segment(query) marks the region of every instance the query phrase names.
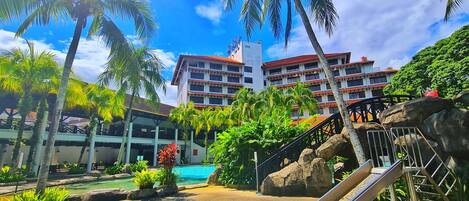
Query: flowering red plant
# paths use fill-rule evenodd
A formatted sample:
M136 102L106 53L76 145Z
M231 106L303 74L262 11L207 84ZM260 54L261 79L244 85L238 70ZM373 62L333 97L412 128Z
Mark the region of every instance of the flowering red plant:
M174 167L176 163L177 145L175 144L170 144L164 148L160 150L159 159L159 164L163 166L166 170L170 170Z

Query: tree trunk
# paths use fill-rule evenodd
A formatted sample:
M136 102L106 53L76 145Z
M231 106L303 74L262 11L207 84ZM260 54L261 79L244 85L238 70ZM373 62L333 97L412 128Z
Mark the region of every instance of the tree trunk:
M323 70L329 83L331 88L338 107L339 111L344 123L344 126L349 133L352 145L359 164L362 164L366 162L366 158L362 147L357 134L353 127L350 117L341 93L339 90L336 82L327 60L321 47L316 37L306 12L300 0L295 0L295 6L301 17L307 33L311 43L315 51L319 58L322 70Z
M35 158L36 157L34 157L38 147L42 145L42 142L40 142L41 134L41 128L43 121L47 121L47 117L45 115L47 108L47 101L44 96L44 98L41 98L41 99L38 106L35 124L34 124L32 136L30 140L30 147L29 151L26 165L26 169L28 172L32 172L32 165Z
M95 148L95 140L97 129L98 120L96 117L92 116L90 124L90 130L89 139L90 147L88 155L87 168L87 173L91 173L92 167L92 163L94 158Z
M209 159L208 154L208 136L209 132L207 131L205 135L204 141L205 147L205 152L206 150L205 155L205 162L207 163L209 162L208 157Z
M14 171L18 165L22 162L20 161L19 160L19 155L24 133L25 123L27 116L29 113L31 109L32 101L31 92L31 88L26 86L23 93L19 103L19 107L21 119L20 119L18 131L17 136L14 147L12 157L12 166L11 171Z
M44 136L46 132L46 128L48 124L49 111L47 107L44 113L44 118L40 125L39 140L37 141L36 150L34 154L34 157L32 167L33 172L34 170L35 175L38 174L38 170L41 162L41 157L43 157L44 152L42 151L43 147L43 140L44 140L43 136Z
M6 143L1 143L0 146L0 169L3 168L6 154L7 150L9 146L8 142L4 142Z
M118 164L122 163L122 162L124 158L125 146L127 142L128 131L128 127L130 123L130 121L132 117L132 110L134 97L136 93L137 92L132 92L131 98L129 104L125 122L124 127L122 138L122 140L118 154L117 162Z
M89 128L89 132L88 130L87 136L80 151L79 157L77 163L77 164L81 164L82 158L83 160L84 153L86 149L86 148L90 142L91 137L94 127L96 127L96 123L93 122L95 119L94 115L91 115L90 119Z
M55 137L58 131L59 119L61 116L64 104L66 93L66 89L68 86L69 77L71 72L71 68L76 54L82 31L87 17L83 15L78 17L72 41L69 48L65 61L62 75L60 84L52 114L52 119L51 124L49 128L49 134L47 140L43 159L41 162L39 174L37 183L36 194L40 194L46 188L49 170L55 142Z

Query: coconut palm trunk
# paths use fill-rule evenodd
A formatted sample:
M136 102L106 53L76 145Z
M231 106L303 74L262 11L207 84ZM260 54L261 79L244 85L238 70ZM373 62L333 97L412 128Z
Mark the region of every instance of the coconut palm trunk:
M134 98L136 92L132 92L132 93L129 104L128 109L125 120L124 128L122 138L122 140L118 154L117 163L122 163L125 154L125 146L127 142L128 133L128 129L132 116L132 110ZM129 148L131 147L126 147Z
M93 160L94 160L95 144L95 139L97 131L98 120L96 117L92 117L92 119L90 123L90 132L89 139L90 149L88 154L87 169L87 173L91 173Z
M320 62L320 67L324 72L329 83L338 107L339 112L344 122L344 126L349 134L352 145L357 159L360 165L366 162L366 158L362 147L357 134L353 127L350 117L341 93L338 88L337 84L334 77L324 53L313 30L307 14L302 4L301 0L294 0L296 8L300 15L309 39L315 51L319 58Z
M47 140L43 159L41 162L39 174L37 183L36 194L39 194L45 189L49 171L50 166L50 162L52 157L55 140L55 137L58 131L59 123L63 108L65 100L66 90L68 83L72 65L76 54L82 31L86 21L86 16L82 15L78 15L77 21L73 37L65 60L63 71L60 84L52 114L52 121L49 130L49 134Z
M21 119L20 119L18 131L17 136L14 147L12 157L12 166L11 171L14 171L19 164L20 164L19 157L20 150L23 138L24 131L25 127L25 123L27 116L31 109L32 100L31 93L31 88L28 86L26 86L22 95L19 106L20 113Z
M42 146L42 141L39 139L42 139L41 133L42 135L41 129L43 125L43 122L47 122L46 109L47 111L47 101L45 98L41 98L40 103L39 101L37 112L35 124L34 124L32 136L30 142L30 147L27 160L26 166L26 170L29 172L33 172L33 162L35 159L36 153L39 146Z
M93 136L93 132L94 130L94 135L96 134L96 130L95 128L97 125L96 120L94 119L96 119L95 115L91 115L90 120L91 120L89 124L89 133L88 133L85 141L84 142L80 151L80 154L78 159L77 164L81 164L86 148L91 141L91 138L95 136Z

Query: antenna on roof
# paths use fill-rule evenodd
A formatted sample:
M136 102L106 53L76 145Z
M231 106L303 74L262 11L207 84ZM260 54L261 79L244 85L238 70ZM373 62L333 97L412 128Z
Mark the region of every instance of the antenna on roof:
M233 38L232 42L230 43L232 44L229 44L227 48L227 52L229 55L238 48L238 45L241 41L241 37L240 36Z

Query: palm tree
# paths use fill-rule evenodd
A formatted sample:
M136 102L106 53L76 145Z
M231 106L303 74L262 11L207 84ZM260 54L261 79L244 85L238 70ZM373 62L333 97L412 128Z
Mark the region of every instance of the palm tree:
M233 110L234 115L235 113L235 118L238 125L247 120L252 119L257 116L257 108L256 108L258 101L257 95L253 92L247 88L243 88L237 92L235 96L235 99L232 104Z
M135 48L133 45L129 44L131 47L131 53L126 61L119 58L112 58L108 63L104 72L99 77L99 82L103 85L108 85L112 81L119 88L118 93L121 94L130 93L130 99L127 112L125 119L122 141L119 151L117 162L121 164L124 154L124 147L127 140L127 136L128 128L132 115L133 102L135 97L139 97L142 90L147 98L157 107L160 101L157 91L159 89L166 90L165 81L162 74L163 65L157 57L148 47Z
M299 124L299 120L302 115L303 117L304 111L308 111L311 115L311 113L316 111L318 107L317 102L312 93L309 89L304 86L305 85L297 81L297 83L294 87L290 88L287 90L287 94L288 98L286 99L291 103L287 105L296 106L298 110L297 121Z
M444 20L447 21L448 21L450 17L451 17L455 10L462 6L463 0L447 0L447 2L445 12Z
M48 83L49 80L54 76L58 70L58 64L53 60L54 54L45 51L39 52L36 51L33 43L27 41L28 49L24 50L17 48L7 52L1 56L9 62L5 63L1 63L4 65L0 65L0 87L10 91L15 91L19 93L20 97L18 105L19 113L21 117L12 157L12 166L17 168L19 161L18 162L21 145L23 141L23 136L26 118L33 108L33 100L32 95L34 90L38 90Z
M98 118L102 119L106 122L111 122L114 117L123 117L125 109L124 97L117 94L112 90L105 88L99 86L94 84L88 84L85 89L86 93L87 100L87 104L84 106L90 118L89 129L89 134L80 152L79 158L77 163L80 164L85 150L87 145L90 144L93 146L97 130ZM92 160L94 155L90 149L88 160ZM91 171L91 166L87 167L87 172ZM92 163L88 163L89 166Z
M191 124L193 121L194 117L196 114L196 110L192 102L190 102L186 104L181 104L177 107L171 110L170 115L169 114L170 119L174 121L182 127L184 139L184 144L185 150L189 150L187 148L187 144L189 133L190 127L191 129ZM185 157L184 155L183 161L185 161ZM188 151L186 151L187 155Z
M197 111L193 118L192 119L191 123L194 128L196 136L198 136L203 129L205 131L204 142L206 154L205 157L205 161L208 162L208 135L209 133L215 125L214 126L217 116L215 112L217 112L216 111L210 108L204 108L203 110Z
M89 37L95 35L99 36L110 49L110 57L119 58L126 61L131 50L124 35L113 21L116 17L120 19L124 17L133 20L138 37L142 39L146 39L150 37L156 27L147 1L129 0L125 1L105 0L30 0L26 1L10 0L2 0L0 3L0 18L8 20L17 17L27 16L25 20L20 26L15 34L18 36L24 33L32 24L47 25L51 19L56 19L60 18L71 19L76 22L73 37L66 56L64 64L64 68L52 115L53 115L46 146L44 158L41 165L36 192L39 193L43 191L46 185L53 146L55 142L55 136L58 130L59 119L64 105L67 84L82 32L87 23L88 19L92 19L88 33Z
M273 86L269 86L268 88L260 92L260 99L258 104L258 108L262 108L263 112L262 110L263 115L271 115L273 111L277 109L281 109L291 111L291 103L287 101L287 98L283 92L283 91L277 89Z
M350 135L351 143L353 146L358 162L362 165L366 160L363 150L348 114L344 100L335 80L322 48L319 43L311 25L310 20L301 0L294 0L293 3L301 18L312 46L319 58L320 67L323 70L330 85L340 113L344 123L344 126ZM257 27L261 27L268 16L273 34L277 38L281 37L283 30L283 26L281 20L281 6L283 1L279 0L243 0L240 19L243 20L247 36L250 37L251 32ZM338 15L333 4L332 0L316 0L309 1L308 10L318 25L323 28L330 36L333 32ZM286 0L287 11L284 35L285 46L287 46L291 31L292 17L292 0ZM226 9L232 9L233 5L236 0L224 0Z

